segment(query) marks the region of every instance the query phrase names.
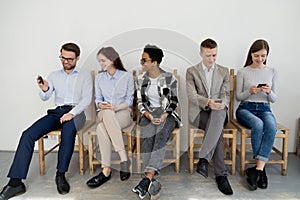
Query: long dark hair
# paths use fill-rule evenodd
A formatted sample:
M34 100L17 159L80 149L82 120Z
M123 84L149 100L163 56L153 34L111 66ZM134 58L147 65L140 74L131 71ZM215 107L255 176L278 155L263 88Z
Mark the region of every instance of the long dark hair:
M266 41L262 39L258 39L260 40L256 40L251 46L248 53L246 61L244 65L244 67L251 65L253 63L251 54L259 51L263 49L265 49L267 52L267 56L269 53L269 46L267 42L268 41ZM264 63L266 66L267 59L266 59Z
M102 54L106 57L113 62L113 64L116 68L116 69L124 71L128 71L124 68L124 66L119 56L119 55L113 47L103 47L98 51L97 56L100 54Z

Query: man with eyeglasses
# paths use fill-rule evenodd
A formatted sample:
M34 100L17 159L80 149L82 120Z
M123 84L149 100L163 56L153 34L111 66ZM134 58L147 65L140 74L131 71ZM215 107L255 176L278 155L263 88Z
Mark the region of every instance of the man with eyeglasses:
M40 89L39 96L44 101L48 100L55 92L55 102L56 108L47 110L47 114L38 120L26 130L22 133L14 159L8 174L10 179L7 185L2 190L0 194L0 200L6 200L17 195L25 193L27 189L21 179L26 179L34 148L35 141L42 137L49 132L61 128L61 140L58 155L57 169L55 181L57 186L57 189L60 194L65 194L69 192L70 186L65 177L65 172L67 172L74 148L76 133L84 125L86 118L84 112L91 102L93 85L91 76L89 72L81 69L76 64L80 57L80 49L75 43L66 43L61 47L60 54L61 52L60 58L63 68L60 70L55 71L50 74L47 80L43 79L40 77L37 78L37 83Z

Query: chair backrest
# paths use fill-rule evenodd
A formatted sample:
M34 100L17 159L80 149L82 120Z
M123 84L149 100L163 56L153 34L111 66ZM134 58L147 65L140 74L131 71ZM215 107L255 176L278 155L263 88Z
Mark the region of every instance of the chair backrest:
M96 120L96 106L94 102L95 88L94 89L95 76L95 72L96 71L92 70L90 72L92 79L93 84L91 85L93 85L92 94L92 99L90 105L88 109L90 110L91 116L91 121L95 122Z
M229 113L229 119L232 120L234 119L234 107L235 97L236 81L236 76L234 74L234 69L230 69L230 96Z
M177 80L178 94L177 96L179 96L180 88L180 77L177 72L177 69L174 69L173 72L173 74ZM180 117L181 113L181 107L178 99L178 105L176 109L176 111L179 115Z

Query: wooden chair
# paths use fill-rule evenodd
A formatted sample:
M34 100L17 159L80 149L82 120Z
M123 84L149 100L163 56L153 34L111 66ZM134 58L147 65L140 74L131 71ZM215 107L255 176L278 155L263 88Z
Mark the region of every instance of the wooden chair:
M180 169L180 128L175 128L172 132L172 134L168 142L167 141L166 150L169 151L169 150L173 151L173 157L171 158L165 158L163 162L166 163L175 163L175 169L176 173L179 173ZM136 153L137 171L140 172L141 172L142 161L141 156L141 146L140 133L140 129L139 125L137 125L136 138ZM180 78L177 72L177 69L175 69L174 68L173 73L177 80L178 85L178 89L179 91L180 79ZM176 110L180 113L180 106L178 106Z
M277 124L277 134L275 135L275 139L282 139L282 149L280 150L274 146L273 146L272 150L282 158L280 159L273 159L271 157L267 164L280 164L281 166L281 174L285 176L287 174L288 154L288 145L289 129L282 125L278 123ZM248 128L242 125L233 117L232 116L231 121L236 127L239 133L241 134L240 149L237 149L237 151L240 156L240 173L243 177L244 176L245 168L246 164L254 164L256 160L252 159L247 159L246 156L247 147L251 147L251 145L247 145L246 142L246 138L251 138L251 130ZM235 97L236 85L236 77L234 74L234 69L230 69L230 76L234 81L234 86L233 84L234 89L233 91ZM234 101L234 99L231 100Z
M224 159L225 164L230 165L231 165L231 174L235 176L236 166L236 146L237 130L235 126L229 121L224 127L223 131L224 153ZM190 124L189 125L189 144L188 153L190 169L190 171L191 175L194 171L194 164L197 163L199 159L195 159L194 157L194 153L196 149L200 149L202 144L200 143L196 143L197 141L195 140L203 139L205 134L205 131L201 129L195 127ZM229 117L230 119L233 115L233 110L234 106L233 101L230 101L229 108ZM230 99L232 99L234 94L233 91L233 81L234 81L230 76Z
M39 161L40 171L40 175L45 175L45 156L47 155L58 147L59 147L60 143L61 135L61 129L57 129L59 130L52 131L43 137L41 137L38 141ZM96 113L95 108L94 101L91 101L91 103L89 107L91 114L91 118L90 120L86 120L85 124L83 128L77 132L77 145L74 146L74 150L75 150L79 152L79 164L80 174L83 175L85 170L84 167L84 159L87 154L87 152L84 145L84 133L88 131L88 129L94 125L96 117ZM45 151L44 146L44 140L45 140L50 137L54 137L53 136L57 137L57 144L56 144L47 151ZM93 81L95 78L95 72L91 70L91 74Z
M88 142L89 160L90 174L92 175L94 172L94 165L101 165L101 159L97 158L97 152L99 152L97 141L98 140L96 130L96 125L95 125L89 130L88 135ZM128 152L128 157L132 164L132 138L134 134L136 127L136 123L137 122L133 121L130 126L122 130L122 135L126 137L127 137L127 145L125 145L125 148ZM120 162L120 160L114 160L110 162L113 164L119 164ZM130 170L132 173L132 165L131 163Z

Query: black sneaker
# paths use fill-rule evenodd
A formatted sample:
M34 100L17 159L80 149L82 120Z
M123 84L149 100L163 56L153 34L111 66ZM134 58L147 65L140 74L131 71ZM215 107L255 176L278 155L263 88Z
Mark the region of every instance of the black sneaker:
M259 171L259 175L258 173L259 177L257 182L257 186L262 189L266 189L268 185L268 180L265 169L264 167L263 171Z
M151 182L150 187L149 185L149 189L148 191L151 197L151 200L155 200L160 198L160 195L161 185L159 181L155 179L154 178Z
M249 168L246 169L246 175L248 176L247 178L247 182L250 190L252 190L252 191L257 189L258 185L257 186L258 176L259 173L257 169L256 171L256 166Z
M148 191L150 187L151 182L150 179L146 178L143 178L136 187L132 189L133 192L137 194L138 194L139 198L142 199L146 196L146 194Z

